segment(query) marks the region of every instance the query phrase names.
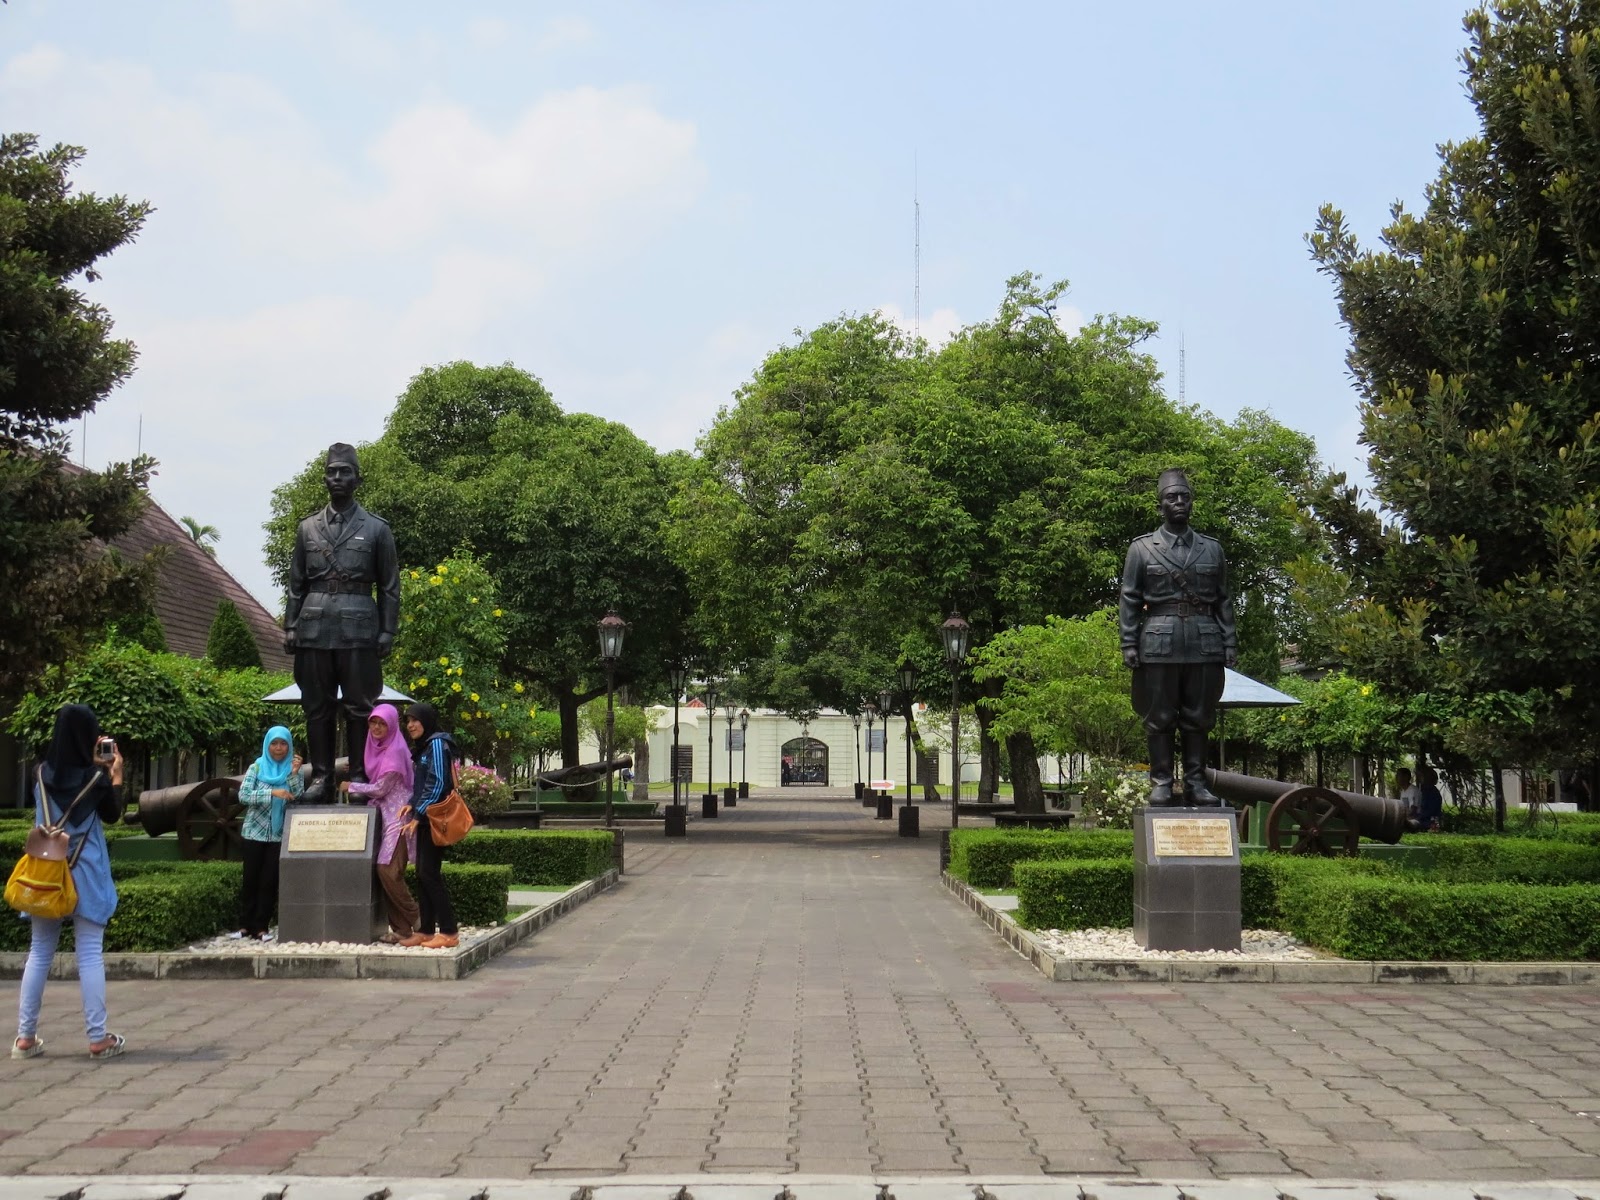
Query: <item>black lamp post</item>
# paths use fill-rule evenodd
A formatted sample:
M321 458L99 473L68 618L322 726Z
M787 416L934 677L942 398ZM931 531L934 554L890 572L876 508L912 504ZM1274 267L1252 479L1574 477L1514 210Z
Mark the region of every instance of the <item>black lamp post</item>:
M951 819L952 829L959 825L960 756L959 741L959 678L968 651L970 639L970 626L956 610L940 627L947 667L951 675L952 701L952 798Z
M687 670L681 662L673 662L668 667L668 681L673 694L673 744L671 768L673 791L672 818L665 823L666 836L686 836L686 811L681 805L680 799L679 740L680 729L679 718L679 704L687 679Z
M873 728L878 712L874 704L869 701L866 705L867 745L867 776L866 785L863 790L863 803L865 807L873 790L871 786L872 776L873 753L871 747Z
M912 804L912 740L910 735L911 707L919 676L919 671L915 664L908 661L902 663L898 672L898 679L905 698L906 760L907 777L906 782L906 804Z
M724 714L727 726L726 736L728 761L728 776L729 782L723 793L723 798L726 806L733 807L737 805L738 792L733 779L733 746L732 731L737 711L731 703L725 703Z
M882 728L883 747L882 751L883 767L883 779L887 780L887 760L888 750L887 741L889 718L893 710L893 692L891 688L885 687L879 693L879 709Z
M741 709L739 716L739 722L741 733L740 751L741 755L740 781L738 789L739 799L748 798L749 792L747 777L748 747L748 736L747 732L750 719L749 709Z
M862 715L859 711L850 715L854 732L856 776L855 791L859 800L863 789L863 784L861 776L861 756L860 731L862 724Z
M614 610L610 610L597 624L600 643L600 656L606 672L607 686L607 708L605 745L602 757L606 763L605 785L606 789L605 818L607 828L615 827L611 762L614 744L614 678L616 664L622 652L626 623Z
M718 799L714 785L714 732L716 699L714 689L714 682L708 677L704 699L708 716L708 781L707 792L702 799L702 817L717 817Z

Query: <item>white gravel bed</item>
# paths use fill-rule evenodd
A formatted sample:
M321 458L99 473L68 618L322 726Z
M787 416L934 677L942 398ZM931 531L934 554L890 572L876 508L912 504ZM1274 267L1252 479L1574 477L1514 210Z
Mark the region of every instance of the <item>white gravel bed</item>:
M1269 930L1243 930L1241 951L1169 951L1144 949L1136 943L1132 929L1126 928L1099 928L1082 930L1035 930L1030 933L1052 956L1074 959L1121 960L1272 961L1298 961L1325 960L1331 957L1304 945L1291 935Z
M277 940L265 941L230 937L223 935L191 944L185 948L187 952L210 955L243 956L278 955L286 954L311 956L320 955L380 954L389 955L445 955L470 946L494 933L500 926L485 927L462 927L459 931L459 946L455 948L404 947L378 942L360 943L338 942L281 942Z

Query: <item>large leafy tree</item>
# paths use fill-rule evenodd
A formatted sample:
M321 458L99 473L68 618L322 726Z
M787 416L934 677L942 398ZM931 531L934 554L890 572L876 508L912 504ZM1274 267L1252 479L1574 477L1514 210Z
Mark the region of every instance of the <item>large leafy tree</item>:
M460 362L419 372L399 399L379 440L359 450L364 481L360 502L391 523L402 563L436 564L469 549L493 579L504 611L500 681L537 683L561 715L563 762L577 763L580 705L605 692L595 626L611 607L631 623L617 679L645 687L656 680L683 624L685 599L679 572L665 553L662 531L669 465L623 426L582 413L562 413L538 379L513 366L486 367ZM320 455L299 476L275 491L266 552L281 580L285 577L296 521L325 503Z
M99 261L135 236L149 211L147 204L74 192L69 175L84 153L66 145L41 151L31 134L0 134L0 579L0 708L14 702L46 666L62 662L108 620L141 607L155 563L129 563L105 546L108 540L127 530L142 510L152 460L142 459L95 474L67 468L59 426L90 411L132 372L135 353L132 343L111 337L111 318L80 291L80 283L96 280Z
M1344 566L1357 585L1339 649L1355 670L1400 692L1433 690L1466 698L1495 694L1539 719L1507 721L1490 756L1537 762L1596 752L1600 705L1600 485L1600 207L1600 6L1589 0L1501 0L1466 17L1470 45L1463 55L1468 93L1481 121L1478 136L1440 147L1440 168L1420 213L1396 204L1378 250L1363 250L1338 210L1326 206L1309 242L1315 259L1334 282L1351 345L1348 359L1362 398L1362 433L1380 516L1336 490L1324 497Z
M702 442L700 468L674 502L676 547L695 587L702 636L766 663L750 673L770 703L801 687L818 702L850 709L889 680L902 655L918 663L931 698L945 693L936 626L954 604L966 613L979 646L1004 629L1092 612L1112 599L1127 541L1155 524L1153 483L1164 466L1190 466L1202 501L1196 520L1222 536L1239 578L1253 588L1268 583L1297 534L1285 511L1286 486L1303 482L1312 467L1310 443L1257 415L1229 425L1172 406L1161 393L1154 360L1140 347L1154 326L1127 318L1104 318L1075 333L1060 328L1053 309L1064 288L1021 275L1011 280L996 319L969 328L935 356L877 316L840 318L772 354ZM1020 726L1007 737L1020 805L1042 806L1032 733ZM1004 683L997 674L983 684L997 696Z

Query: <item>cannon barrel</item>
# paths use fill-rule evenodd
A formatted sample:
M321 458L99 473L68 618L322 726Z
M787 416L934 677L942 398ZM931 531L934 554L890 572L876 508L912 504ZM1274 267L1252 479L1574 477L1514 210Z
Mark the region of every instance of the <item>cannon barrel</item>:
M148 835L153 837L176 832L184 802L195 791L205 788L210 784L208 780L181 784L175 786L142 791L138 799L136 820ZM243 777L233 777L237 783Z
M592 782L609 770L613 772L632 767L633 761L631 756L625 755L610 760L578 765L544 772L536 777L536 782L541 785L557 786L565 782L577 780Z
M1407 805L1400 799L1329 789L1325 789L1343 800L1355 818L1360 835L1390 844L1398 843L1406 828ZM1306 785L1208 769L1205 775L1213 791L1231 804L1242 806L1260 802L1273 803L1288 793Z

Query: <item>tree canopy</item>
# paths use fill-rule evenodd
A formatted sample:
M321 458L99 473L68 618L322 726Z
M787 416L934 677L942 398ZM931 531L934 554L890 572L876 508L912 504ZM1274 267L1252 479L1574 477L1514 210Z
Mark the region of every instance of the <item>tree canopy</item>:
M1362 398L1362 433L1379 513L1357 503L1347 488L1324 497L1339 561L1356 585L1338 648L1354 670L1398 690L1432 691L1467 699L1499 692L1540 714L1534 723L1508 722L1496 755L1531 763L1595 750L1600 741L1600 692L1592 684L1600 658L1600 279L1600 213L1592 199L1600 190L1600 12L1584 0L1501 0L1468 15L1464 76L1481 125L1477 136L1439 148L1440 166L1420 213L1396 204L1378 250L1363 250L1339 210L1327 205L1309 241L1313 257L1334 283L1351 344L1348 359Z

